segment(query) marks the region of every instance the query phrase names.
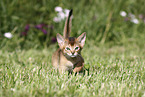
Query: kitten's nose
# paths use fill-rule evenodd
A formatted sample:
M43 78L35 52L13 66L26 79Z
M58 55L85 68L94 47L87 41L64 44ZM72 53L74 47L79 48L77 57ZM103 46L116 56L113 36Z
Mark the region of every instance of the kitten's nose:
M72 54L73 56L75 52L72 52Z

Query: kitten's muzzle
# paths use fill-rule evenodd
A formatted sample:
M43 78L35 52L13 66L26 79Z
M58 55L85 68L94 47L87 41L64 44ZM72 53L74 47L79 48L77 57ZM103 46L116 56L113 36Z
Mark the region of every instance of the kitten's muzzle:
M73 56L75 52L72 52L72 54Z

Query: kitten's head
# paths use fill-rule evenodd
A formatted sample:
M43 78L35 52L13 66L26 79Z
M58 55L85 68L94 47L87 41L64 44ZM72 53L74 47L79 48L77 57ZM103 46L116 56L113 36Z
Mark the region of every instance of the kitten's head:
M85 31L84 33L79 36L78 38L72 37L66 38L66 39L62 36L59 34L57 34L57 41L61 50L62 50L63 54L67 56L68 57L75 57L79 55L85 43L86 35Z

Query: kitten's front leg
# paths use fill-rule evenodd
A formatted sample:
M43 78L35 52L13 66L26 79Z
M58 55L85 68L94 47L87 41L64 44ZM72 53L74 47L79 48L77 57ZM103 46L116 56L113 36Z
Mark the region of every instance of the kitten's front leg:
M83 62L80 62L76 64L74 70L73 68L73 72L76 72L74 73L79 72L83 71L84 63L85 62L81 63Z

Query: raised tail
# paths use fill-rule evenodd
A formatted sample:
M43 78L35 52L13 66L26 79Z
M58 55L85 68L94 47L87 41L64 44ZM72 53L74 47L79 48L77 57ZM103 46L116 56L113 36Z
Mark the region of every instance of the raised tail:
M67 37L68 39L71 31L71 19L73 10L71 9L67 18L65 22L64 31L63 30L63 35L66 40Z

